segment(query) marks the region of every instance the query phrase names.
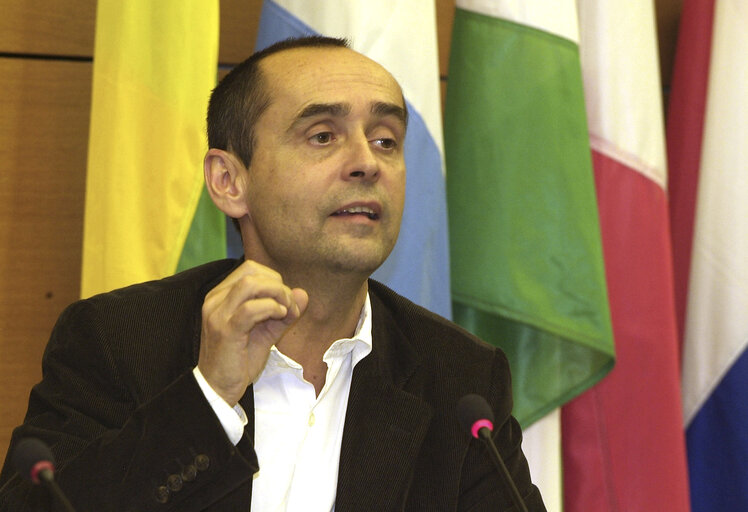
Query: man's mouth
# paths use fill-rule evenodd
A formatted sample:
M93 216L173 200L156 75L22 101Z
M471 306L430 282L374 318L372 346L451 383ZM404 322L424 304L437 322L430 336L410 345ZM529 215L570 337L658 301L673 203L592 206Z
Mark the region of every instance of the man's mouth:
M334 211L333 216L354 215L362 215L367 217L372 220L376 220L380 217L373 209L363 206L357 206L353 207L349 207L335 212Z

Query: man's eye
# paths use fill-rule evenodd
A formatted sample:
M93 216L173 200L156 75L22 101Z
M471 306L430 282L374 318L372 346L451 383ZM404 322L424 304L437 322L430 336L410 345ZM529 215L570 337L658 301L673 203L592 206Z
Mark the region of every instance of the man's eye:
M386 150L395 149L397 146L397 142L393 139L386 138L382 138L380 139L376 139L374 142L375 144L383 149L388 149Z
M333 139L333 134L330 132L322 132L314 135L309 139L312 143L320 145L325 145L330 143Z

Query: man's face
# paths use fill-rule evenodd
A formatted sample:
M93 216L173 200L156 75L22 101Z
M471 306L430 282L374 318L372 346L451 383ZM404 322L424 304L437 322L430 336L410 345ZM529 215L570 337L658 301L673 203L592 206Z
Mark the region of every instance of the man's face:
M257 123L254 154L247 175L247 206L249 215L244 223L243 232L248 257L284 273L297 274L317 270L369 275L387 258L397 239L403 209L405 185L404 142L405 135L404 110L401 90L389 73L372 61L346 48L305 48L284 51L267 57L261 64L265 87L272 101Z

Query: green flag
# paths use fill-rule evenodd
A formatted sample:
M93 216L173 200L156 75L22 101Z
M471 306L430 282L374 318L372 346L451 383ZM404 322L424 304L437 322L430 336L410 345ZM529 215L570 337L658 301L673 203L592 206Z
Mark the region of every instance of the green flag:
M514 414L525 427L595 383L613 367L614 353L582 85L578 43L523 22L457 8L454 24L445 115L445 141L454 318L457 322L507 353L512 368L515 403Z

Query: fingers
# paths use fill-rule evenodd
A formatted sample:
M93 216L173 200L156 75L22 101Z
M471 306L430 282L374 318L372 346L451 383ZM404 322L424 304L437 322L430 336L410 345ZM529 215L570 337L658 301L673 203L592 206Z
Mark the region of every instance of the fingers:
M302 315L308 304L308 294L300 288L292 289L284 284L280 274L269 268L252 261L246 261L207 294L203 304L200 354L198 364L201 372L213 389L231 405L241 397L249 383L255 381L263 369L272 345L278 342L290 325Z
M289 311L294 320L299 317L300 311L296 303L291 289L283 283L281 275L269 268L252 261L247 261L240 266L206 296L204 308L209 314L219 309L223 311L224 320L228 321L236 312L237 316L233 321L237 326L243 321L256 323L261 317L277 319L283 319ZM261 299L271 299L277 304L274 308L270 303Z
M293 308L290 308L287 315L284 320L284 322L290 325L298 319L304 312L308 306L309 298L307 292L300 288L295 288L291 290Z
M273 297L280 303L288 307L290 306L291 291L284 283L279 273L267 267L253 261L245 261L211 291L206 295L206 301L210 301L222 303L226 302L227 307L235 309L244 301L259 297Z
M263 305L266 310L270 302L275 302L276 318L283 318L288 311L293 305L292 293L290 288L284 284L280 279L270 278L266 276L245 276L234 282L233 286L228 290L221 302L224 308L230 311L235 311L240 314L245 313L253 313L253 304ZM276 312L284 312L279 316Z

